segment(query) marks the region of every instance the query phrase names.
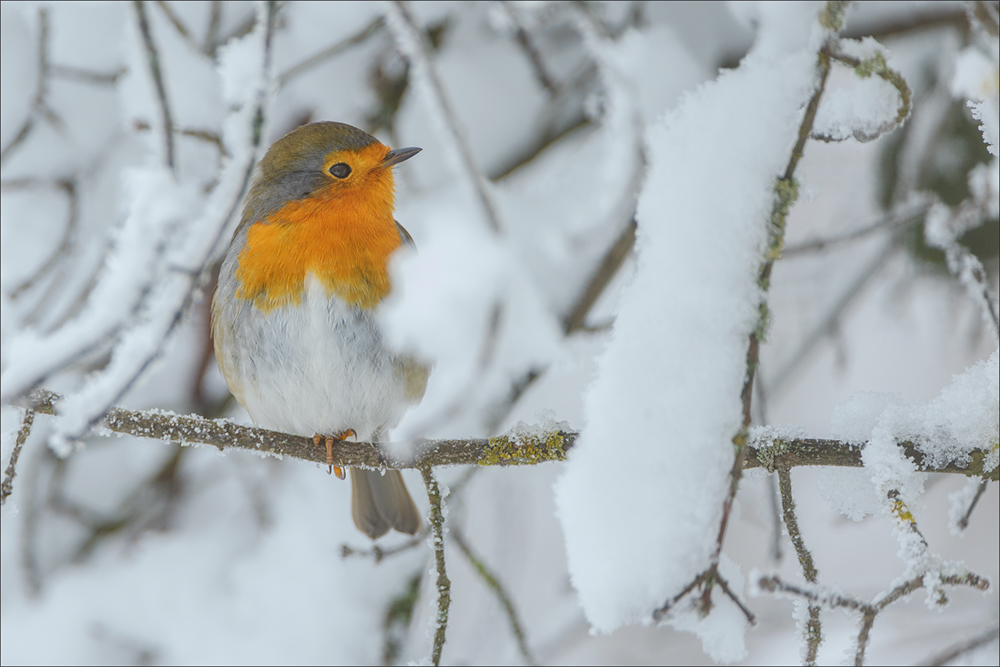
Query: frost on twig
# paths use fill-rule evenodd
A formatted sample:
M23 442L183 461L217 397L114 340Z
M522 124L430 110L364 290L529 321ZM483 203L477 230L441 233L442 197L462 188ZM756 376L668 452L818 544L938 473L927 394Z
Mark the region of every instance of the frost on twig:
M949 270L957 277L973 298L981 307L984 319L990 323L996 340L1000 340L1000 302L990 286L986 272L980 260L957 240L965 232L981 224L988 216L987 203L970 201L953 211L943 204L936 205L927 216L925 226L925 237L930 244L944 251Z
M87 306L75 319L48 335L26 331L10 342L11 359L2 376L3 400L12 400L95 351L111 350L111 357L106 366L92 375L81 392L68 398L63 407L67 419L57 427L54 440L63 450L84 435L127 391L161 353L186 314L198 290L204 284L210 260L219 249L220 240L239 207L261 147L266 109L270 95L271 44L277 5L270 3L261 6L257 30L247 43L231 44L222 59L221 79L232 102L223 140L233 158L226 163L214 189L202 200L195 184L176 180L156 168L136 173L129 184L132 197L130 214L119 233L115 247L106 259L104 273L91 292Z
M13 491L13 481L17 474L17 464L20 454L27 439L30 434L35 415L35 411L30 409L25 409L17 435L3 476L2 487L0 487L0 505L5 504L7 499Z
M761 577L755 583L760 590L775 593L781 593L793 598L802 598L813 604L832 609L848 609L861 614L861 621L854 654L854 664L859 666L864 664L865 654L873 624L878 614L892 604L907 597L914 592L929 586L938 588L943 585L954 586L968 586L984 592L990 588L988 580L973 573L961 571L934 575L922 575L903 581L887 592L878 594L868 602L817 586L799 586L786 583L779 576Z
M968 527L971 516L978 503L988 486L988 480L969 479L965 487L960 491L949 495L952 505L949 514L949 524L953 533L960 534L965 531Z
M469 465L506 467L564 460L575 445L580 434L565 430L553 430L527 435L516 432L491 438L422 440L408 443L388 444L381 450L363 442L339 441L333 451L335 465L373 469L414 469L427 466ZM114 406L99 425L105 432L190 445L209 445L222 451L237 449L280 458L286 457L326 465L326 452L314 445L312 439L239 424L227 419L210 420L196 415L180 415L160 410L131 410ZM865 444L812 438L796 438L749 442L744 464L747 469L760 468L773 471L780 467L822 466L861 468ZM1000 468L985 466L993 450L980 448L972 442L960 457L940 461L929 457L912 441L897 442L902 453L921 471L975 476L994 481L1000 480ZM59 395L38 389L24 402L24 406L41 414L58 415Z
M437 611L435 619L435 631L432 649L432 661L435 666L440 664L441 656L445 642L451 599L451 583L447 573L444 549L444 532L445 512L442 492L431 467L420 467L430 503L431 540L435 555L435 563L437 574L435 585L437 593Z

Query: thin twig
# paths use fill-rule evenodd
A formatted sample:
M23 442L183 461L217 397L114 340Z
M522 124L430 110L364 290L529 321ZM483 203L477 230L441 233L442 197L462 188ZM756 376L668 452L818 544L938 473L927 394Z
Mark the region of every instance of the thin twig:
M802 569L804 578L811 584L817 584L818 572L811 554L803 540L796 516L796 507L793 496L790 472L787 468L778 468L778 476L784 521ZM823 639L819 605L809 603L808 610L809 617L804 630L806 645L805 664L810 665L816 664L819 647Z
M52 270L58 262L62 258L69 252L75 238L79 219L79 202L76 179L66 179L55 182L55 187L66 194L68 206L67 218L61 239L47 259L29 276L8 291L8 296L13 300L29 289Z
M910 114L912 93L904 78L896 71L888 67L884 54L880 51L876 52L874 56L862 60L834 49L830 55L832 59L852 67L857 75L863 79L875 74L897 89L900 99L896 119L883 123L873 131L855 128L849 136L860 142L867 142L872 141L900 126ZM812 132L812 138L826 142L835 142L847 139L849 135L828 135Z
M115 85L120 78L128 71L124 68L109 73L101 72L95 72L74 66L53 64L50 68L50 72L53 77L85 83L104 86L111 85Z
M521 654L526 663L530 665L538 664L530 649L516 609L512 600L494 573L487 566L470 548L461 531L453 528L449 531L451 538L470 562L473 568L489 588L494 592L504 609Z
M176 14L165 0L156 0L156 4L164 14L175 29L182 38L197 49L197 45L193 41L191 33L177 14Z
M398 0L387 5L388 24L401 51L426 81L432 103L437 107L438 115L444 120L448 138L463 167L466 174L478 197L488 226L494 234L503 234L503 227L498 209L488 184L477 164L456 112L436 68L429 57L431 50L424 33L419 29L407 3Z
M625 226L619 235L606 252L600 263L577 300L563 319L563 329L565 335L569 335L583 328L587 317L596 302L603 294L611 281L617 274L634 246L636 235L637 223L634 216Z
M213 57L218 45L218 34L221 23L222 8L222 4L221 0L214 0L209 3L210 7L208 25L206 29L204 43L202 47L202 52Z
M986 490L988 484L988 480L981 480L978 485L976 492L963 514L956 524L959 530L963 531L967 529L971 515L978 503L980 499Z
M400 554L411 550L425 543L429 531L429 527L425 526L423 530L413 537L394 547L387 548L383 549L377 544L370 549L360 549L352 547L346 543L341 546L341 557L346 558L354 556L372 558L376 564L380 563L384 558Z
M871 260L856 273L854 278L829 309L789 355L787 359L778 369L773 378L768 383L768 390L772 395L779 392L817 345L824 340L836 329L837 324L845 312L862 293L864 289L886 264L890 258L900 250L901 233L899 229L892 237L885 242L880 251L873 256Z
M283 87L292 80L300 75L356 45L361 44L384 27L384 19L380 15L359 31L348 37L335 43L323 50L288 68L277 77L278 87Z
M1000 624L994 626L968 639L953 645L931 657L922 664L931 667L937 667L949 664L958 658L981 647L1000 640Z
M833 246L861 239L879 231L891 231L903 228L919 220L926 214L933 204L933 200L921 197L915 202L910 202L890 211L876 221L837 236L816 239L787 247L782 250L782 257L786 258L819 252Z
M438 603L432 652L432 661L435 666L440 665L441 654L445 643L451 598L450 591L451 584L446 571L446 562L444 550L444 522L443 499L438 483L431 468L429 466L420 468L430 503L430 514L429 518L432 532L432 545L434 550L437 573L436 588L438 596Z
M13 482L17 474L17 463L22 449L30 433L34 421L35 411L30 409L26 409L22 418L22 422L17 435L15 441L4 475L2 483L0 487L0 506L5 505L7 498L13 493Z
M546 66L533 36L526 27L520 13L520 9L515 7L511 2L504 0L500 4L514 28L514 34L517 41L527 56L532 65L535 77L550 96L555 96L559 90L559 85Z
M859 666L864 664L865 654L871 630L877 615L889 606L925 586L926 576L936 576L941 584L955 586L968 586L984 592L990 588L989 580L973 573L967 572L963 574L953 574L949 575L933 574L921 575L903 582L875 602L865 602L842 594L823 591L816 586L802 587L786 583L779 576L763 577L756 583L760 589L770 592L781 592L806 599L810 602L832 609L849 609L859 612L862 616L855 652L854 664Z
M165 161L170 171L176 174L174 151L173 130L174 126L157 48L153 39L145 7L143 0L135 0L134 5L151 75L157 95L162 119L165 148Z
M38 79L36 85L37 89L29 112L21 127L8 144L0 150L0 163L6 160L14 150L25 141L33 129L36 121L39 117L43 117L52 122L59 123L58 117L47 107L47 101L50 67L48 52L50 26L48 8L41 6L38 10L39 31L38 42Z

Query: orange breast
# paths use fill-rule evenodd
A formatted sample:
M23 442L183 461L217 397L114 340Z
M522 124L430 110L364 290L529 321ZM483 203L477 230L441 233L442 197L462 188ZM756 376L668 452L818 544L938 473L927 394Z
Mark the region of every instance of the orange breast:
M327 290L328 295L336 295L349 304L368 309L375 307L389 292L388 258L402 243L392 215L392 176L385 186L377 183L344 192L320 191L310 198L290 202L269 217L266 223L254 223L248 229L245 247L240 251L236 275L239 285L235 297L253 302L255 307L265 312L283 306L300 304L303 296L306 276L311 272Z

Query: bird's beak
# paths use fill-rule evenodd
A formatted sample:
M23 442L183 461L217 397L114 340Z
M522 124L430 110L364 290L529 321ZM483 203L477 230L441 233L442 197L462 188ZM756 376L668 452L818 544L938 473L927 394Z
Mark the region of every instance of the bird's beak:
M392 167L412 157L421 151L423 149L416 147L407 147L393 150L387 153L381 164L382 167Z

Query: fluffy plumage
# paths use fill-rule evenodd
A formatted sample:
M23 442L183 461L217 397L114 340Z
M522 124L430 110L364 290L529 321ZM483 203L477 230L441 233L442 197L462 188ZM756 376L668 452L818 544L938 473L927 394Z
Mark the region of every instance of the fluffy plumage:
M409 405L421 399L429 369L387 347L372 310L390 291L387 260L402 245L413 245L410 236L393 218L394 192L392 165L414 153L395 153L364 132L340 123L315 123L294 130L274 144L262 160L246 201L242 218L222 266L212 309L212 326L218 363L235 397L259 426L304 436L336 435L353 428L360 440L378 441L384 432L397 424ZM352 514L358 528L374 539L392 528L411 534L420 530L421 520L398 471L379 473L352 470ZM349 165L349 176L341 178L331 173L332 165Z

